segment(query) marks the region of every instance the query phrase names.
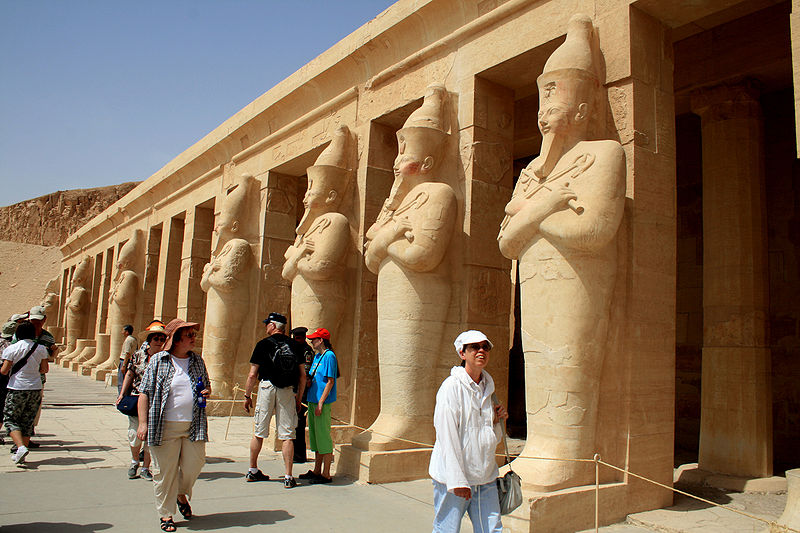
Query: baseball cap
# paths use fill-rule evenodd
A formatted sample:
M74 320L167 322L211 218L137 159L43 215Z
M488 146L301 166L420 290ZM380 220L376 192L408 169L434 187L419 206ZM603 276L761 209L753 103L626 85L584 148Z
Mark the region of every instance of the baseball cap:
M304 327L297 327L292 329L290 333L293 337L296 336L305 336L308 330L308 328Z
M30 309L29 314L29 319L40 320L45 320L46 316L45 310L43 306L35 306Z
M286 325L287 321L285 316L281 314L276 312L271 312L267 318L263 320L263 323L268 324L269 322L273 322Z
M306 336L309 339L319 338L323 339L330 340L330 333L327 329L323 328L317 328L314 332Z
M490 348L493 348L493 344L489 340L483 332L476 330L469 330L464 332L463 332L455 339L454 344L456 351L460 354L465 344L479 343L480 342L485 341L489 344Z

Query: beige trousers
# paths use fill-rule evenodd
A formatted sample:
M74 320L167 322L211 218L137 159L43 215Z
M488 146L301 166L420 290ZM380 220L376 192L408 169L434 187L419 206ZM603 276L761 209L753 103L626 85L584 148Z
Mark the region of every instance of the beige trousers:
M152 471L154 478L154 489L157 511L161 518L174 517L177 513L177 494L184 494L191 499L193 485L197 479L205 463L205 441L189 441L189 434L190 422L176 422L164 421L161 445L150 447L152 462Z

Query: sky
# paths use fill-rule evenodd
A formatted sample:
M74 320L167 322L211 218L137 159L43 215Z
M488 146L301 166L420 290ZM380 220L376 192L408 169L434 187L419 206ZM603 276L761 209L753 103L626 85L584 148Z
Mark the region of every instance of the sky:
M0 207L61 190L104 186L146 179L246 105L387 8L393 0L136 0L0 0L0 163Z

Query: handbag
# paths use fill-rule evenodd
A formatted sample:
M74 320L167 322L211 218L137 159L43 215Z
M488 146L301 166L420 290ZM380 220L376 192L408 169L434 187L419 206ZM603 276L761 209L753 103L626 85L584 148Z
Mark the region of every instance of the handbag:
M509 471L504 475L496 479L501 514L506 515L510 513L522 504L523 499L521 485L521 477L513 471L509 464ZM508 451L507 440L505 429L505 421L502 425L504 447L506 459L508 465L511 461ZM499 403L495 394L493 393L492 398L495 405Z
M120 401L116 406L117 410L126 415L131 416L138 416L138 395L127 395L122 397Z

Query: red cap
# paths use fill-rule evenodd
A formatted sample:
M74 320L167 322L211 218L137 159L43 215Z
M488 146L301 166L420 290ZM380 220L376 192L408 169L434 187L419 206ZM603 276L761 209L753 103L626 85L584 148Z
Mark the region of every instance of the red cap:
M318 328L312 333L307 335L307 339L321 338L322 339L330 340L330 333L327 329L323 328Z

